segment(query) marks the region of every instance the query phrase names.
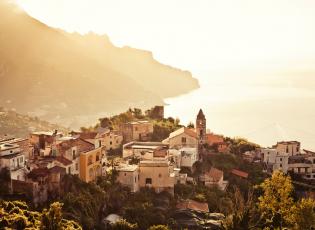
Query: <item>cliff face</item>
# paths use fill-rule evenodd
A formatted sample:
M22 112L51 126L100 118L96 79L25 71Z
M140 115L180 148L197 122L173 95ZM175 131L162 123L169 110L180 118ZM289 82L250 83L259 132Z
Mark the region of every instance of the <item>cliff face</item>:
M185 93L198 87L198 81L188 72L158 63L149 52L126 47L120 48L114 46L106 36L69 34L61 30L51 28L32 18L12 4L2 0L0 4L0 103L6 107L15 109L23 113L28 113L55 122L61 122L71 126L76 126L92 121L88 118L109 112L121 111L131 106L144 107L163 103L163 98L174 96Z

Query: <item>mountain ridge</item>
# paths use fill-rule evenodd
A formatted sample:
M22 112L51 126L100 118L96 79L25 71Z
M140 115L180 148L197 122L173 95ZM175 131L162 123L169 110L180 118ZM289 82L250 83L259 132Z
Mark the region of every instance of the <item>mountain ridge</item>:
M76 33L68 33L62 30L49 27L43 23L31 17L21 10L16 10L16 6L5 0L0 2L0 13L2 17L0 24L0 87L0 104L11 109L15 109L19 112L38 116L43 119L56 123L61 123L75 128L90 123L95 117L123 111L129 107L140 107L147 108L153 105L164 103L163 98L173 97L186 93L199 87L197 79L193 78L190 72L181 70L161 63L154 59L152 52L133 48L127 46L120 48L113 45L107 35L98 35L94 34L80 35Z

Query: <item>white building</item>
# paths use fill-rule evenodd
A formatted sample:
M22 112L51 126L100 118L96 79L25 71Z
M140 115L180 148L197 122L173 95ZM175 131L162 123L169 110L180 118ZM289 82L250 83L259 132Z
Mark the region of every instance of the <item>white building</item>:
M198 161L198 152L197 148L193 148L185 147L186 148L182 148L179 150L181 158L181 162L180 165L181 167L185 167L192 168L193 164L197 161Z
M131 192L135 192L139 191L139 166L137 165L132 165L122 164L115 168L117 170L118 174L117 181L122 184L122 185L127 186L130 188Z
M167 153L168 145L160 142L130 142L124 145L123 146L123 158L126 158L135 157L142 160L152 160L153 158L157 158L161 157L163 158L167 157L168 151Z
M195 130L184 127L181 128L171 133L168 138L162 141L162 143L168 144L170 149L171 148L180 149L184 147L198 147L198 139Z
M277 149L269 148L262 148L261 151L261 153L263 157L263 162L265 163L267 172L272 172L276 170L279 170L285 173L287 173L289 168L289 154L284 152L282 153L277 151Z
M10 175L11 179L25 181L25 176L27 172L26 168L25 167L25 157L23 153L22 154L18 144L3 144L1 145L0 146L0 169L5 168L6 168L10 171Z

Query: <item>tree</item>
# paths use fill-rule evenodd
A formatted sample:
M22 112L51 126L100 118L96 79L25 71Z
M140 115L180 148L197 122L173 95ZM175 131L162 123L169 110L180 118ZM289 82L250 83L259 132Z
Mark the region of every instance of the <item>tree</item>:
M164 225L155 225L150 227L149 226L148 230L170 230L170 228L168 226Z
M128 222L124 219L123 219L121 220L120 220L114 224L111 225L110 229L115 230L134 230L138 229L138 228L137 224L132 224Z
M282 229L283 226L289 226L294 221L292 216L293 214L294 203L292 198L293 186L290 177L285 175L280 171L275 171L271 178L266 179L261 185L263 191L263 195L258 198L259 202L258 206L266 225L274 228L278 228Z
M48 210L44 209L42 213L34 211L31 211L25 202L17 201L0 201L0 229L15 229L19 230L26 229L40 229L44 230L49 229L63 230L70 229L76 229L83 230L76 222L64 219L63 219L61 210L62 204L56 202L52 204Z
M194 123L193 122L189 122L187 126L187 128L192 128L193 130L194 126Z
M295 228L301 230L314 229L315 225L315 214L314 210L315 206L315 202L314 199L309 198L307 199L303 199L297 203L296 208L294 214L294 221L296 224Z

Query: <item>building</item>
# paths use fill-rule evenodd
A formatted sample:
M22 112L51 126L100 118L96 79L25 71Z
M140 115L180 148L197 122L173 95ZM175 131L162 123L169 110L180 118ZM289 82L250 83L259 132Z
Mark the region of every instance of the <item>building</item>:
M198 156L198 149L196 148L190 148L187 147L179 149L181 161L180 159L180 167L187 167L191 169L193 167L194 163L198 161L199 157Z
M34 132L30 134L30 138L29 140L31 145L34 146L34 153L39 155L41 150L45 150L46 148L51 146L56 140L58 138L62 137L62 134L56 130L52 132L43 132L45 131L38 132Z
M1 144L0 147L0 169L7 168L10 172L10 178L16 180L25 180L25 177L27 173L27 170L25 166L25 156L21 152L19 145L15 144Z
M8 138L0 140L0 145L3 144L17 144L19 146L20 150L21 153L25 156L25 160L27 160L33 157L33 149L30 144L29 139L23 138Z
M282 153L286 153L290 156L292 156L300 153L300 142L296 141L281 141L283 142L279 142L276 144L276 148L277 152Z
M289 154L285 152L278 152L278 150L273 148L262 148L261 151L263 161L265 169L267 172L271 173L276 170L279 170L285 173L289 172L288 171L289 163Z
M95 145L92 143L83 139L74 137L66 137L68 138L62 137L64 138L58 139L57 144L53 146L52 152L52 156L60 156L65 158L73 163L70 170L72 175L79 175L80 171L80 162L79 158L81 153L89 152L90 151L94 149L95 149Z
M120 132L108 129L104 129L104 130L99 131L98 136L99 138L100 136L101 146L105 147L106 150L114 150L118 149L122 147L123 140L123 136Z
M225 191L226 188L228 183L227 181L224 181L223 176L224 176L222 171L213 167L208 171L204 173L204 174L199 177L200 181L204 183L205 186L210 187L216 187L219 189L223 191Z
M146 116L150 117L151 119L155 119L162 120L164 117L164 106L156 106L150 109L145 112Z
M135 121L126 123L121 126L121 130L123 137L124 143L127 143L133 141L150 141L153 133L153 123L145 120L143 121Z
M196 132L192 129L186 128L187 127L183 127L171 133L170 134L168 138L162 141L162 143L168 144L170 149L180 149L184 147L189 147L194 148L198 147L198 140Z
M131 192L135 192L139 191L139 166L137 165L130 165L122 164L115 168L118 173L117 180L121 184L130 188Z
M224 141L224 137L225 136L212 133L207 133L205 139L206 137L206 143L210 146L216 146L218 151L222 153L227 151L228 150L228 146Z
M143 160L151 160L156 157L167 157L168 153L167 151L168 149L168 145L160 142L129 142L131 143L124 144L123 147L123 158L129 158L134 157Z
M150 160L146 161L140 161L139 168L140 172L139 181L139 186L141 187L145 187L152 188L158 193L165 191L169 192L170 194L174 194L175 175L174 172L173 167L168 160Z
M200 109L196 118L196 131L199 147L206 143L206 119L204 114L203 113L202 109Z
M80 173L79 174L80 179L84 181L85 182L95 181L97 177L102 175L103 170L102 169L102 157L105 157L105 153L102 150L104 149L101 147L96 149L86 152L80 154L80 158L79 160L80 164L79 169Z

